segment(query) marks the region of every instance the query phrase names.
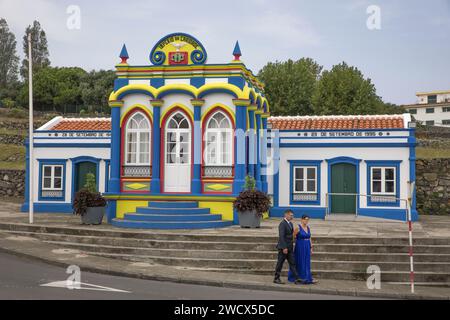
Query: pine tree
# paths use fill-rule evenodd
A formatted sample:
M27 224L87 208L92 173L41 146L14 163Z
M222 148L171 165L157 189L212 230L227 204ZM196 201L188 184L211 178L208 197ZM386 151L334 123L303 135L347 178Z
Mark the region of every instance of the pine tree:
M48 46L46 35L45 31L41 27L40 23L38 21L34 21L32 26L28 26L25 32L23 39L23 48L25 56L22 62L22 66L20 72L21 75L25 80L28 76L28 34L31 33L32 42L33 75L39 70L50 65Z
M16 46L17 42L14 34L10 31L6 20L0 17L0 88L4 88L8 87L17 82L18 78L18 68L19 58L16 52Z

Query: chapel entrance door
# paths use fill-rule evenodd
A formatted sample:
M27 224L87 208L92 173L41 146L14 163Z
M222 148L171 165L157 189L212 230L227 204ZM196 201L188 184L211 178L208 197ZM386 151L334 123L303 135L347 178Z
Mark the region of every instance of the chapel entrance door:
M331 193L336 195L330 195L331 207L331 213L356 214L356 201L357 197L355 194L357 193L356 178L356 166L348 163L339 163L331 166ZM346 194L354 194L352 195L344 195Z
M176 192L187 193L191 191L191 126L189 121L185 115L181 112L175 112L167 121L165 130L164 145L164 191L178 193Z

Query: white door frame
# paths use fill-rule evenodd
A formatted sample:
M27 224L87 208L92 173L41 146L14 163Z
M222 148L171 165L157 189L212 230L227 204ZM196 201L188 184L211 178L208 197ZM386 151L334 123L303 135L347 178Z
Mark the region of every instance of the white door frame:
M164 169L164 192L173 193L191 193L192 152L191 148L192 142L192 127L188 117L182 111L176 111L169 117L168 117L164 126L164 140L163 153L164 163L163 161ZM168 128L169 123L178 113L185 119L188 124L188 128ZM167 154L168 146L168 134L175 134L175 144L175 149L173 161L172 163L168 163L168 158ZM187 135L187 151L183 153L188 154L185 159L186 163L181 163L183 157L180 157L181 147L181 143L186 143L186 141L182 141L182 137Z

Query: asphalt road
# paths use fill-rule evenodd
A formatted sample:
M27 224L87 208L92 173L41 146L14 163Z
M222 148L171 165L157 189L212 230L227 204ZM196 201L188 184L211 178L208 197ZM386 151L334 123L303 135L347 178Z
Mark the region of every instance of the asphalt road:
M187 300L195 299L202 300L206 299L211 300L266 300L270 299L277 300L283 300L302 299L306 300L327 299L353 299L352 297L282 292L261 291L204 286L145 280L105 275L81 271L81 289L69 289L65 286L68 275L65 268L58 267L41 262L7 254L0 252L0 299L16 300L14 299L61 299L65 300L78 299L126 299ZM54 286L42 286L49 283ZM55 287L62 284L62 287Z

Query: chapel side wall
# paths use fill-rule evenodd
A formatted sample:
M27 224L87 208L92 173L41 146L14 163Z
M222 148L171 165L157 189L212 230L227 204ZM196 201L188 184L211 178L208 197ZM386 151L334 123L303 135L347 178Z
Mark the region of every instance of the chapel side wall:
M99 163L98 182L99 180L99 192L105 192L105 167L106 169L105 160L110 160L110 152L109 148L61 148L57 147L53 148L49 147L43 148L34 147L34 175L35 177L33 185L34 202L51 203L70 203L72 200L72 179L73 167L70 159L82 156L97 158L102 159ZM65 201L38 201L40 183L39 178L39 159L45 159L49 160L54 159L67 159L66 163L65 180Z
M408 197L407 183L409 180L409 149L404 147L400 148L361 148L280 148L280 162L279 185L279 206L282 207L294 206L299 207L305 207L310 205L298 205L290 204L290 193L292 187L290 183L290 165L288 160L323 160L321 164L321 175L320 184L321 188L320 203L320 207L325 207L326 203L326 194L328 191L328 164L326 159L344 156L362 160L360 164L359 178L360 194L367 194L367 166L364 160L403 160L400 164L400 198L405 199ZM367 208L367 202L365 197L360 197L360 208ZM398 207L383 207L395 209L406 207L404 202Z

